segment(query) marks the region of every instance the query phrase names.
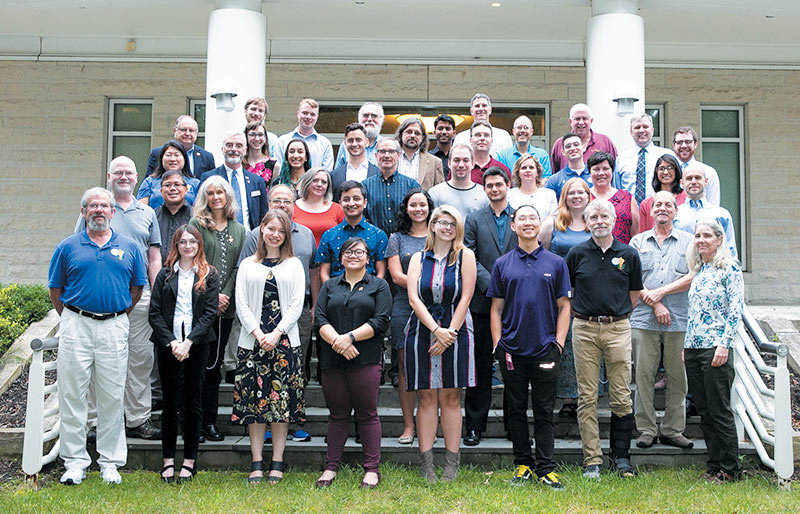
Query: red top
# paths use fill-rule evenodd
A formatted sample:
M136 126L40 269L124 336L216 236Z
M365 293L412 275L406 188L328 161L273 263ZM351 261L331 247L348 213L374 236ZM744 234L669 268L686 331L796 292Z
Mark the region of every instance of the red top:
M489 167L496 166L502 168L506 173L510 181L511 175L509 168L501 162L491 156L490 159L486 165L481 168L476 162L471 173L471 178L473 182L478 184L483 185L482 178L483 178L483 174Z
M311 213L303 210L299 206L295 205L293 215L293 220L297 223L305 226L311 230L315 238L316 244L318 246L323 233L327 230L339 224L344 220L344 214L340 205L332 201L329 207L325 212Z

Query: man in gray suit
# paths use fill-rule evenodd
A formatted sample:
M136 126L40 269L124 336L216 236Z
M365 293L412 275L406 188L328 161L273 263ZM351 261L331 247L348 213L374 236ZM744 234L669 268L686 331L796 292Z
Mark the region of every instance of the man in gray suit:
M508 174L501 167L490 167L483 174L483 186L490 203L486 207L471 213L466 217L464 240L465 245L475 253L477 264L477 280L473 297L470 306L474 326L475 354L477 385L466 389L465 400L465 429L464 444L471 447L479 444L482 434L486 429L491 399L493 352L490 325L490 313L491 301L486 295L490 280L492 266L497 258L516 247L518 238L510 226L513 210L507 201L506 194L510 184Z

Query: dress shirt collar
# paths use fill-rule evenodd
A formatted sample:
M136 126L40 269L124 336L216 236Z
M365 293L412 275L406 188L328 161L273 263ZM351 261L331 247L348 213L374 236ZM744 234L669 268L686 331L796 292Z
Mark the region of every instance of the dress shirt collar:
M192 266L189 271L185 271L180 267L179 262L180 261L176 261L173 266L173 271L177 273L185 273L183 274L190 273L195 274L199 271L198 270L197 266Z

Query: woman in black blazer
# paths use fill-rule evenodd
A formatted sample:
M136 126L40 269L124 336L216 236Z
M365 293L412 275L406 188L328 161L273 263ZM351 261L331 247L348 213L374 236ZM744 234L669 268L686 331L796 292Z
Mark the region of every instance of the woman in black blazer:
M184 459L177 481L190 481L196 472L196 461L201 421L201 394L210 341L217 341L212 326L217 317L219 286L217 271L206 262L202 237L197 228L183 224L174 234L165 266L158 274L153 287L149 309L149 321L153 329L151 340L156 346L158 368L163 390L164 402L162 417L162 455L165 462L160 476L165 483L175 482L175 468L174 464L179 406L183 416Z

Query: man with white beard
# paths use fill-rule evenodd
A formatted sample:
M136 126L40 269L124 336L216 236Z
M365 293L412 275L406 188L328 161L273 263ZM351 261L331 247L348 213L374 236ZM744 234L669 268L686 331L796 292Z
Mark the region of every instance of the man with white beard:
M367 160L370 164L377 166L377 162L375 153L377 142L384 138L380 134L384 120L384 110L380 104L373 102L367 102L361 106L358 112L358 123L364 127L367 139L367 143L365 149ZM342 143L338 150L334 168L337 168L347 163L348 155L346 145Z
M129 314L140 298L147 279L147 266L136 242L111 229L111 219L116 212L114 196L107 190L97 187L86 191L81 200L81 214L87 229L68 236L55 249L50 265L48 283L50 298L61 319L59 336L58 389L60 416L60 455L67 469L59 481L67 485L80 485L92 460L86 449L86 429L88 413L87 397L90 384L94 382L97 393L97 448L102 480L109 485L122 482L117 468L126 464L127 456L124 419L125 378L128 358ZM111 162L109 176L117 173L132 174L135 183L135 165L126 158L118 158Z

